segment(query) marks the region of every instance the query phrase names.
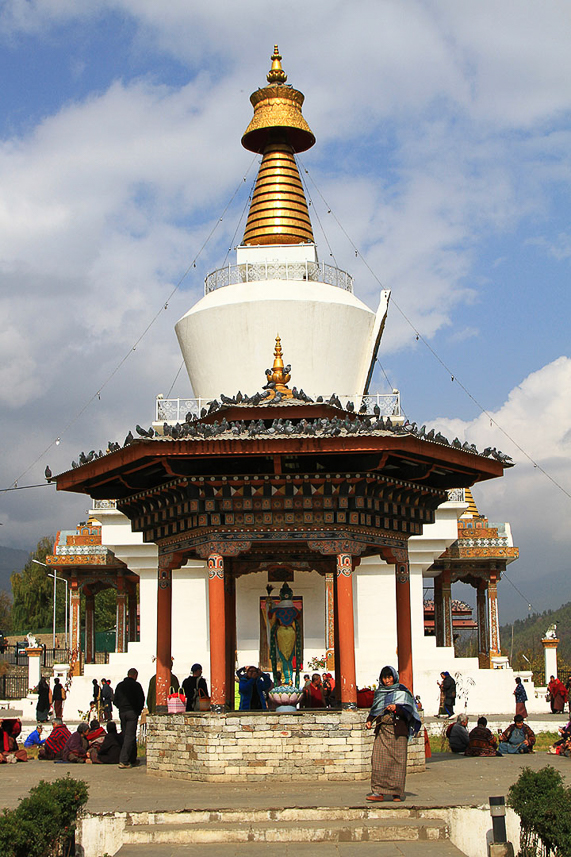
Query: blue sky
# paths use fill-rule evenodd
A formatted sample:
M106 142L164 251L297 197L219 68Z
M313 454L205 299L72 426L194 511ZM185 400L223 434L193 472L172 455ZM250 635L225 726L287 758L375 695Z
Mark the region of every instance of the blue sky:
M357 295L375 309L379 287L335 221L339 222L393 300L379 359L411 419L508 452L519 464L502 481L475 489L476 501L491 519L510 521L522 558L507 572L538 610L571 599L568 583L568 527L571 485L570 320L571 18L567 2L420 0L293 3L277 10L262 2L193 4L182 0L89 0L5 0L0 5L0 379L2 438L0 487L41 482L45 465L62 471L79 452L122 438L134 424L151 422L155 393L168 393L181 364L173 323L201 296L203 276L224 262L257 166L239 142L251 115L250 93L264 83L273 44L278 41L290 82L305 93L304 113L318 141L302 158L313 202L339 265L355 275ZM84 519L87 502L43 488L0 495L1 544L31 548L41 536ZM76 418L163 305L239 186L236 198L186 280L141 343L96 399ZM559 490L497 430L428 351L397 305L455 375L508 434L566 490ZM505 583L499 588L503 620L526 614L527 604ZM314 216L314 227L321 257L328 261L327 245ZM172 393L188 395L188 380L181 372ZM379 370L373 386L382 391L387 384Z

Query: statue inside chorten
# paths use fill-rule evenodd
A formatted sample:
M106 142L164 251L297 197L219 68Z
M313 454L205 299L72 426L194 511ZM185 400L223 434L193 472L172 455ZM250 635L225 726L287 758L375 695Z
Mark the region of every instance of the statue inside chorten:
M280 599L276 606L270 596L272 587L267 586L266 612L268 628L268 639L274 684L299 686L300 667L302 662L301 611L294 605L293 592L286 581L281 587L279 595Z

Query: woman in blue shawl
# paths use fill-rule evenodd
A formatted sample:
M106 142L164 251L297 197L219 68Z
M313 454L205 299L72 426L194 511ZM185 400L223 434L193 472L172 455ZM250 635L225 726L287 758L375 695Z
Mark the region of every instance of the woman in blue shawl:
M383 801L387 795L394 801L404 800L407 759L407 740L418 733L421 723L414 698L409 690L399 682L399 675L393 667L385 666L380 673L379 682L366 723L366 728L371 729L376 720L372 760L371 792L366 796L369 801Z

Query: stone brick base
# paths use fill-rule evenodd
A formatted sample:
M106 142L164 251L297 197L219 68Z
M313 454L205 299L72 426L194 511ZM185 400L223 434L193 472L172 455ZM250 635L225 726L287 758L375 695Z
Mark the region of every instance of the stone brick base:
M363 713L347 711L289 713L265 712L192 713L150 716L147 720L147 769L156 774L177 778L208 782L261 781L269 777L275 781L295 781L299 780L326 781L363 780L369 779L373 732L365 729ZM420 735L408 743L408 773L425 770L424 739L422 729Z

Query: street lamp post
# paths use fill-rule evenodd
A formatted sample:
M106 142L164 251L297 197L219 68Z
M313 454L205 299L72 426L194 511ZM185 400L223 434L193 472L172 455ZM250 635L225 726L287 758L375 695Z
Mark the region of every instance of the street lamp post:
M55 649L56 625L56 580L54 575L53 596L53 649ZM36 559L32 559L32 563L33 562L47 568L49 567L46 564Z
M65 578L52 574L48 573L48 577L54 578L54 587L56 579L62 581L66 585L65 608L65 631L66 649L69 649L69 633L68 610L68 599L69 587L68 582ZM55 638L54 640L54 650L55 648Z
M69 590L68 581L64 578L48 572L48 577L52 577L54 582L53 589L53 636L52 647L55 651L56 645L56 596L57 592L56 588L57 584L56 580L62 580L66 585L65 614L65 624L66 648L69 648L69 635L68 612L68 592ZM51 568L44 563L36 559L32 559L33 562L48 569Z

